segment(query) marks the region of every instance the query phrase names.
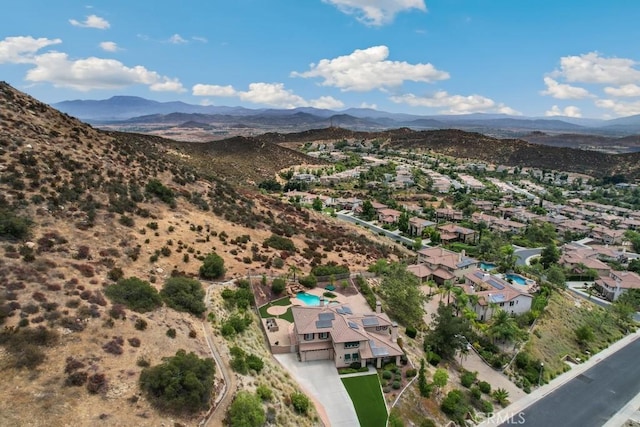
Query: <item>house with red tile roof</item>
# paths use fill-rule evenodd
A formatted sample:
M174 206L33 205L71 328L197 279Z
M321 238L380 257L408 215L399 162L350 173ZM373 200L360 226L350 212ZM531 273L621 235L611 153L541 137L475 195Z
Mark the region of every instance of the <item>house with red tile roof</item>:
M498 276L489 274L482 270L476 270L465 275L465 283L460 286L469 297L469 307L476 313L478 321L489 321L495 312L500 309L512 315L516 315L524 313L530 310L533 298L524 288L519 289L520 285L510 283Z
M437 284L442 285L449 280L457 280L463 277L468 272L477 269L480 262L473 258L467 257L464 251L458 253L439 247L432 247L430 248L424 248L418 251L418 265L422 265L428 268L431 272L431 277ZM415 273L413 270L409 269L411 271Z
M337 368L348 367L355 362L363 367L369 364L379 368L388 362L400 363L400 358L404 353L397 342L398 334L398 327L382 310L379 302L375 312L361 314L352 312L351 308L345 304L331 305L324 305L321 299L321 306L292 306L292 313L294 321L292 343L302 362L317 360L333 360Z
M623 293L630 289L640 289L640 277L636 272L622 271L614 271L612 270L608 277L602 277L595 281L594 285L608 300L613 301L617 300Z

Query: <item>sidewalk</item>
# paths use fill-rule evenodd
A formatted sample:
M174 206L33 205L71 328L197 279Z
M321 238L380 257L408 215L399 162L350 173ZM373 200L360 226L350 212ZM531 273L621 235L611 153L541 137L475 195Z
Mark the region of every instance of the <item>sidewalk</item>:
M537 401L586 371L604 359L640 337L640 328L634 333L628 335L616 342L606 349L594 355L588 360L557 377L553 380L505 408L497 413L492 417L479 424L479 426L493 426L501 424L513 417L517 422L519 413ZM626 413L620 417L627 415L634 405L627 405L617 414ZM619 415L615 414L612 419L617 419ZM635 404L637 398L632 401Z

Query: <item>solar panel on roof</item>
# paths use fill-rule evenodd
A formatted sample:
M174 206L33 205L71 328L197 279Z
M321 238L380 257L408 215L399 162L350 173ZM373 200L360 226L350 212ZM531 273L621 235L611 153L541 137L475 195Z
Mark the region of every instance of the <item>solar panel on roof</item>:
M343 306L343 310L345 314L349 314L349 315L353 314L353 313L349 306Z
M350 328L355 329L359 329L358 325L356 323L349 321L348 324Z
M332 326L332 321L330 320L319 320L314 324L316 324L316 328L321 329L327 328L331 328Z
M366 317L362 319L362 324L366 327L374 326L378 326L379 324L378 318L374 317Z
M492 296L490 298L492 302L500 302L505 300L505 296L502 294L501 294L490 295Z
M381 347L377 347L375 346L375 342L372 340L370 340L370 346L373 356L376 357L387 356L389 353L387 348Z
M327 313L321 313L318 315L318 319L322 321L323 320L331 320L335 319L335 317L334 313L330 312L325 312Z
M340 314L345 314L345 313L342 307L338 307L336 310L337 313Z
M490 279L486 282L495 288L499 290L503 290L504 289L504 285L501 284L494 279Z

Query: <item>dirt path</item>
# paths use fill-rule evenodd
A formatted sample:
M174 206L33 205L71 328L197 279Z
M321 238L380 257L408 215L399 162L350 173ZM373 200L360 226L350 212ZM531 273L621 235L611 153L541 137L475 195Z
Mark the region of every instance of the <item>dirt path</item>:
M223 386L216 398L213 409L206 419L199 424L204 427L213 426L219 426L224 425L224 421L228 408L232 401L237 388L236 376L228 363L228 359L221 357L219 350L220 344L211 332L211 326L207 320L203 320L202 325L206 339L217 366L223 378ZM211 285L207 288L206 299L208 305L210 302L210 291L213 286L220 286L218 285Z

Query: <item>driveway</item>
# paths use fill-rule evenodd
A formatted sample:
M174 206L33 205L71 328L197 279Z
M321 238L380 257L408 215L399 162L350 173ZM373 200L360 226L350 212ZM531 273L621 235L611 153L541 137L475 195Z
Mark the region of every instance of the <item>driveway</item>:
M273 355L278 361L292 376L300 386L304 392L318 404L318 410L323 421L327 426L336 427L340 426L349 427L358 426L359 422L354 407L348 394L340 379L333 361L329 360L312 361L303 363L298 361L296 354Z

